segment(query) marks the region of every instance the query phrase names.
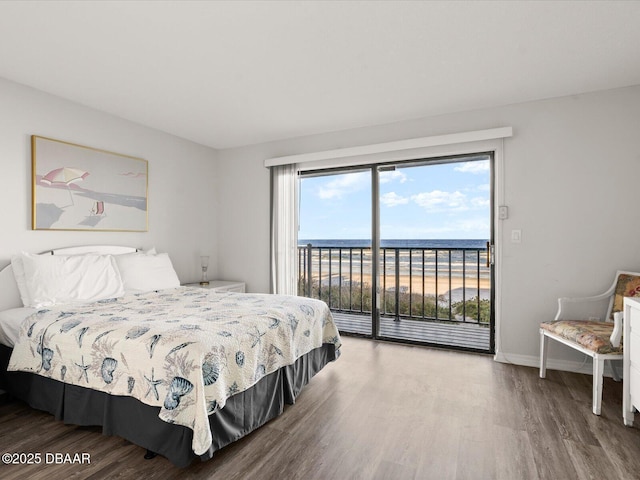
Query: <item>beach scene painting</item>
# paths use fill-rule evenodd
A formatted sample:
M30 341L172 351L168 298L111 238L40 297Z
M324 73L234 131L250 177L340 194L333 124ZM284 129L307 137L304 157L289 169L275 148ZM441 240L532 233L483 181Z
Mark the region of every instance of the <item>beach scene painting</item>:
M32 183L33 187L32 226L33 230L137 231L148 231L148 162L143 159L34 135L32 139Z

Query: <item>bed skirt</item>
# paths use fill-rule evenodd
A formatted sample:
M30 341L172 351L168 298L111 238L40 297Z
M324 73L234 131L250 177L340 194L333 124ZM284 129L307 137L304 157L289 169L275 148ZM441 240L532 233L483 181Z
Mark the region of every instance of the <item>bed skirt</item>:
M284 367L262 378L254 386L227 399L224 408L208 417L214 442L204 455L195 455L192 449L193 430L180 425L166 423L158 417L160 408L149 406L132 397L113 396L106 393L64 383L37 375L24 372L8 372L7 367L11 351L9 347L0 344L0 388L13 396L26 402L33 408L51 413L57 419L69 424L84 426L102 426L103 434L119 436L137 445L164 456L178 467L187 467L194 459L209 460L216 451L248 434L283 412L285 404L293 404L297 396L310 379L328 363L336 358L335 345L326 344L299 358L294 364Z

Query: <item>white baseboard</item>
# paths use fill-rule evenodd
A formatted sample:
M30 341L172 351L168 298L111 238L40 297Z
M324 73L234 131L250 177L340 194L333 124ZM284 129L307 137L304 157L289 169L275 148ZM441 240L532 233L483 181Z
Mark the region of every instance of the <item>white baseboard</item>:
M585 355L585 361L581 362L562 360L547 358L547 369L552 370L558 370L591 375L593 372L592 359ZM501 363L506 363L529 367L533 367L539 370L539 364L540 360L538 356L532 356L508 353L497 352L494 356L494 360ZM604 375L610 377L612 376L609 364L605 361L605 368ZM622 366L616 368L620 376L622 374Z

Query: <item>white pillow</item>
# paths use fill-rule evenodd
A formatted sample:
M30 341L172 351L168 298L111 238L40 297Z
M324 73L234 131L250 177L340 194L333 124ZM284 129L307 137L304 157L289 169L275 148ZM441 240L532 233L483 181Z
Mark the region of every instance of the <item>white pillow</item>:
M38 255L23 253L21 257L24 269L25 279L29 297L29 304L24 305L28 307L40 308L57 304L90 302L110 298L116 298L124 295L123 283L113 256L109 255L95 255L91 254L75 256Z
M32 304L31 298L26 284L26 280L22 258L23 258L22 254L12 256L11 259L12 268L13 272L23 305L26 307ZM156 251L155 247L151 247L150 249L140 251L139 253L144 254L155 255ZM58 257L65 256L101 255L97 253L85 253L77 255L58 255ZM46 256L51 256L50 251L39 255Z
M152 291L180 287L180 282L167 253L155 254L133 253L114 256L122 279L126 293L140 293Z
M24 268L21 255L13 255L11 259L12 268L15 280L18 287L21 299L24 306L27 306L31 304L31 300L30 298L28 288L27 290Z

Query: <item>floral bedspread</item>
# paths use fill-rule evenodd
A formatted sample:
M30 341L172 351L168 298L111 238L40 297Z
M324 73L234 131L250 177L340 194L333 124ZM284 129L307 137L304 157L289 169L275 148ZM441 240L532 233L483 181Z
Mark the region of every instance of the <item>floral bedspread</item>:
M225 405L227 398L252 386L262 377L294 362L297 358L326 343L341 347L339 334L327 305L321 301L302 297L259 294L220 293L193 287L179 288L129 296L78 306L57 306L41 310L24 322L7 369L31 372L70 384L99 390L113 395L132 396L146 404L161 407L159 418L167 422L186 426L194 430L193 449L197 456L207 451L213 441L207 416Z

